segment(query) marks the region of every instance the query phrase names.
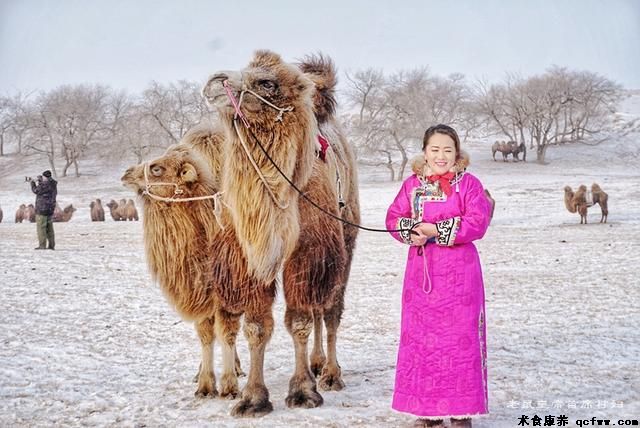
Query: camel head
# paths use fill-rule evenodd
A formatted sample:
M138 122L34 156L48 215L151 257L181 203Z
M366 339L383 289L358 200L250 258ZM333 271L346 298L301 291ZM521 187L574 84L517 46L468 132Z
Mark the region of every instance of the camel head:
M71 204L64 208L63 212L67 214L70 214L76 211L77 209Z
M106 206L111 209L114 209L118 207L118 203L114 200L112 199L108 204L107 202Z
M247 67L241 71L220 71L213 74L203 88L202 93L209 105L216 108L223 120L231 122L235 115L235 110L232 102L228 96L225 84L238 102L243 113L251 126L269 130L290 128L292 121L299 119L302 113L307 113L307 121L312 114L314 83L299 69L293 65L283 62L280 56L270 51L262 50L256 52L254 57Z
M314 112L318 123L324 123L335 114L337 101L335 95L335 89L337 85L337 73L333 61L328 57L321 54L315 55L308 55L297 65L313 83L315 88L313 99Z
M156 196L168 198L172 197L179 198L198 196L215 193L212 185L213 179L208 171L206 164L192 153L191 149L183 146L172 146L159 158L133 166L127 169L121 179L123 185L135 191L138 195L142 196L144 201L148 202L150 198L148 192ZM123 198L123 205L127 203ZM111 206L112 201L107 206ZM129 200L132 205L134 202Z

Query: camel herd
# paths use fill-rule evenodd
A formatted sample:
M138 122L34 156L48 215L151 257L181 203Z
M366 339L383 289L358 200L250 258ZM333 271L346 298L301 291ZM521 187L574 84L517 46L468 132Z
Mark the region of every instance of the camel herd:
M114 221L139 221L137 207L132 199L127 200L121 199L119 203L112 199L106 206L109 207L111 216ZM34 204L21 204L16 211L14 219L15 223L19 223L28 222L35 223L36 219L36 213ZM70 203L63 210L57 202L51 219L54 222L69 222L77 209ZM90 202L90 211L91 221L105 221L105 213L100 199ZM0 223L3 219L3 212L0 206Z

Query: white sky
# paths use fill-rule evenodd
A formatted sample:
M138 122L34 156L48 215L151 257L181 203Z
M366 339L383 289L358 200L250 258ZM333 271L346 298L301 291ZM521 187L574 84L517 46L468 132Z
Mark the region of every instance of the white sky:
M290 61L319 50L330 55L341 71L377 67L390 71L427 65L437 74L460 72L471 78L501 79L507 71L529 75L541 72L553 64L598 72L630 88L640 88L640 1L633 0L445 1L395 1L323 0L314 3L309 1L237 1L61 0L0 0L0 94L19 90L50 89L64 83L98 82L139 92L151 80L166 82L181 79L204 81L214 70L242 68L257 48L270 48Z

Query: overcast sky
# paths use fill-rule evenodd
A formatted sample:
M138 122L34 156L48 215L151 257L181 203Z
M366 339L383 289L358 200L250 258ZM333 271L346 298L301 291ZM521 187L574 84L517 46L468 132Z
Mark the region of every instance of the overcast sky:
M214 1L183 0L173 1L123 0L0 0L0 94L9 94L19 90L48 89L67 83L101 83L138 92L152 80L166 82L184 79L203 81L215 70L240 68L247 63L255 49L266 48L276 51L288 60L294 60L308 53L321 51L331 56L341 71L375 67L391 71L428 65L433 72L444 75L458 71L471 78L484 78L497 82L508 72L518 72L526 76L542 72L552 64L598 72L630 88L640 88L640 0L557 0L539 1L517 0L420 1L406 0L384 1L321 0L317 1Z

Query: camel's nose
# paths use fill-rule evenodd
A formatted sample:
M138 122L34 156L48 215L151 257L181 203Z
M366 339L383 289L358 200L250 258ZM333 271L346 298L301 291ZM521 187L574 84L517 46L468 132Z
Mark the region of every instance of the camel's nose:
M121 178L122 183L126 183L127 182L133 178L134 171L136 167L134 166L132 166L127 169Z
M233 90L238 90L242 87L241 73L230 71L218 71L209 78L202 91L202 96L209 101L213 101L218 96L225 93L223 85L225 81Z

